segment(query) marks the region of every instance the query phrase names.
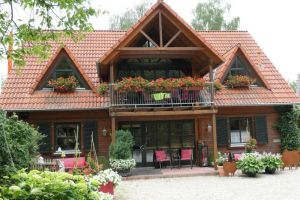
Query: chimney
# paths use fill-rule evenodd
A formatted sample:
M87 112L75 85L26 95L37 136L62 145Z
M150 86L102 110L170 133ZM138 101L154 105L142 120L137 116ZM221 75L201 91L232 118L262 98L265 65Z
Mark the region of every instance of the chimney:
M8 75L11 71L13 66L12 54L13 48L13 34L11 31L9 37L10 37L8 49L8 59L7 57L8 65Z
M296 91L297 95L300 96L300 74L298 74L298 77Z

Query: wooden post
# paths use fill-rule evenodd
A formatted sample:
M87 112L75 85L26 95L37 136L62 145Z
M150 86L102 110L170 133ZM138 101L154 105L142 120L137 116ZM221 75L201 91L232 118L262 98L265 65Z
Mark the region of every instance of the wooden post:
M162 19L161 12L159 12L159 29L160 43L160 47L163 47L163 40L162 25Z
M210 86L211 94L211 101L213 105L214 99L214 86L213 82L214 84L213 75L212 64L210 64L209 67L209 76L211 84Z
M213 142L213 148L214 162L214 166L217 171L217 165L216 160L218 155L217 140L216 125L216 115L214 112L212 115L212 126Z
M114 144L115 143L115 139L116 135L115 136L116 132L116 122L115 117L111 117L111 135L112 143Z
M114 67L113 63L110 63L110 83L114 83Z

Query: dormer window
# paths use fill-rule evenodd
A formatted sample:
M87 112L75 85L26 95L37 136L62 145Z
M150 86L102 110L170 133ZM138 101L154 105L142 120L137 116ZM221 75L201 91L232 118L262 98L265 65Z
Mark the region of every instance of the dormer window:
M87 84L82 77L77 69L73 63L68 57L66 54L62 54L57 60L52 68L53 69L49 72L47 77L42 85L41 89L48 89L53 88L48 85L50 80L56 80L60 78L62 78L67 79L71 77L73 78L74 77L78 83L77 89L89 89L88 85Z

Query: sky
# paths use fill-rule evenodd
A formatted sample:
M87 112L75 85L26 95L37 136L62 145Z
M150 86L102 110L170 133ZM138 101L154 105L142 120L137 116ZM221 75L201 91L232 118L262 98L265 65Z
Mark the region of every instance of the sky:
M247 30L253 37L276 67L287 81L292 81L297 79L297 74L300 74L300 62L296 60L300 53L300 25L299 21L300 17L300 11L299 13L300 4L300 0L226 0L232 5L230 15L235 16L239 16L241 20L239 30ZM109 12L109 14L101 15L97 18L92 18L91 21L93 23L94 29L108 29L109 15L118 14L125 12L126 8L130 8L140 3L142 0L91 0L93 7ZM181 16L189 25L193 17L192 11L196 6L198 2L202 2L205 0L164 0L167 4ZM1 66L0 71L0 78L6 76L7 72L7 61L0 61ZM152 0L154 4L157 0Z

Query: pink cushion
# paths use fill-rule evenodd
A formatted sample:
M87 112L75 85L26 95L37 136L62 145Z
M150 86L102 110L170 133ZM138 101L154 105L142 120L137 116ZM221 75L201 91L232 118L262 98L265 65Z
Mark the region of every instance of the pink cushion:
M242 154L234 154L234 160L238 161L240 159L241 155Z
M181 160L191 160L192 158L192 149L182 149L181 152Z
M75 166L76 158L65 158L63 159L60 160L63 162L65 168L73 169ZM82 168L86 165L85 158L86 157L79 157L77 160L77 166L78 168Z
M159 151L155 151L156 160L159 161L164 161L168 160L167 157L166 153L164 153L166 152L161 150Z

